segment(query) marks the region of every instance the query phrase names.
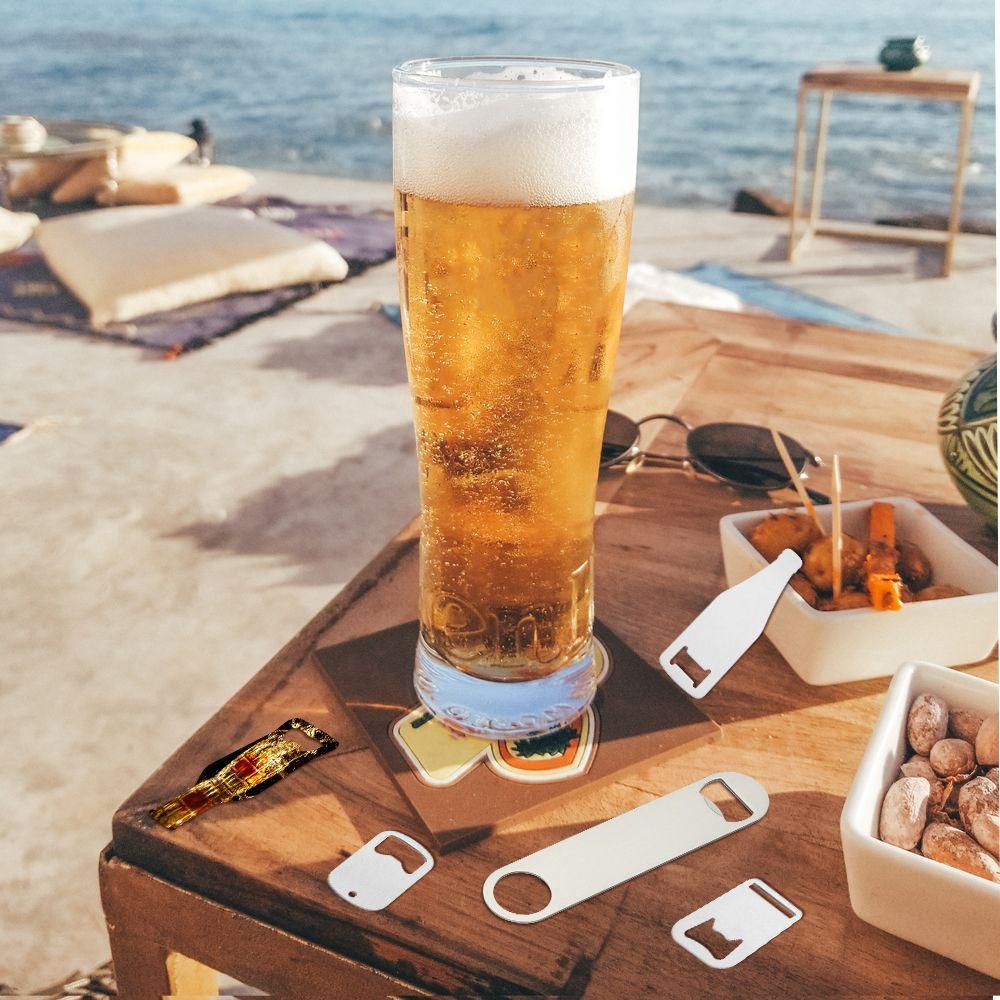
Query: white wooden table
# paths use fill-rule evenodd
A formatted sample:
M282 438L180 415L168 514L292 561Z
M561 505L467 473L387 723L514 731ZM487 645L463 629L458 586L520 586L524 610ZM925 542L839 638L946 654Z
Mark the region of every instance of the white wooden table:
M790 262L806 240L815 235L828 235L885 242L904 242L944 246L942 276L950 275L956 238L959 229L969 137L980 80L978 71L971 70L918 68L910 71L888 71L879 66L855 65L820 65L803 74L799 87L793 167L792 200L787 256ZM850 223L821 217L827 134L830 105L835 94L867 94L910 98L926 101L950 101L960 104L961 110L956 159L948 226L945 231L909 227ZM814 163L809 201L804 213L800 207L806 140L806 122L809 96L814 92L820 93L820 106L814 148ZM799 231L803 213L807 219L804 229Z

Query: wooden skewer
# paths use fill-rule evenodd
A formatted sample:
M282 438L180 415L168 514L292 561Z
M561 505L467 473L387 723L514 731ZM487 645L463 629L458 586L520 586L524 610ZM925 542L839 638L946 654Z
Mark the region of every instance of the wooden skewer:
M819 529L822 536L827 535L819 519L814 506L806 491L799 474L793 463L785 445L779 433L771 426L771 433L776 447L793 485L796 490L803 505Z
M843 538L841 516L841 474L838 454L834 454L833 458L831 491L832 509L832 590L834 601L840 598L842 586L842 564Z

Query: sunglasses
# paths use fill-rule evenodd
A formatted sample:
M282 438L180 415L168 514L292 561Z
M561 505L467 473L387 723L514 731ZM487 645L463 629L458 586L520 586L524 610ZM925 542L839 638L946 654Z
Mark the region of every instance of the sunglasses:
M605 470L624 465L629 473L644 464L705 474L719 481L748 490L767 492L793 487L792 483L769 429L761 426L739 423L712 423L694 427L674 414L654 414L637 421L609 409L602 443L600 467ZM644 450L641 444L642 426L653 421L669 421L685 430L686 455L665 455ZM801 478L805 479L807 466L819 467L823 464L820 458L793 438L781 433L781 438ZM830 499L820 492L807 488L808 495L815 503L828 504Z

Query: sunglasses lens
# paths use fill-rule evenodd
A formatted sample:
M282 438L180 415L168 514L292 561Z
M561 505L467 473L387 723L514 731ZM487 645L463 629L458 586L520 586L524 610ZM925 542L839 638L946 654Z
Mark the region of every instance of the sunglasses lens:
M724 480L753 489L770 490L787 486L790 481L771 434L767 428L752 425L731 423L714 423L695 428L688 437L688 447L692 460L706 471ZM806 449L792 438L781 435L794 465L799 471L805 467L808 457Z
M640 432L638 424L618 411L608 410L601 450L600 466L607 466L620 460L626 455L638 444Z

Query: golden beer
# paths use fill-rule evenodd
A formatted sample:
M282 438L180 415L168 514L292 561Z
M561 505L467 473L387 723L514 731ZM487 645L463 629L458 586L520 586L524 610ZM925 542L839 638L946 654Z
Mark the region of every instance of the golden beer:
M452 664L484 677L512 679L554 671L573 661L590 641L593 615L593 520L600 447L620 329L632 211L631 195L596 204L544 207L453 204L396 192L396 211L406 351L415 413L422 509L420 611L422 636L429 646Z
M619 182L620 192L586 201L570 200L590 185L596 195L608 193L584 171L582 184L549 155L531 157L537 137L530 112L552 119L549 143L565 142L558 129L575 127L572 115L583 106L577 90L567 118L560 97L525 111L516 85L496 93L483 84L482 122L498 121L496 157L508 157L510 171L481 160L483 143L466 148L471 163L462 163L462 134L478 137L479 120L429 113L401 122L395 173L397 242L402 318L417 441L422 519L420 555L420 635L415 686L424 704L454 726L483 735L521 735L556 728L580 713L593 696L593 522L601 442L621 324L633 205L632 183ZM456 163L435 174L420 157L435 140L434 128L457 131ZM634 139L630 162L621 173L634 182ZM567 675L565 690L559 690L561 672Z

